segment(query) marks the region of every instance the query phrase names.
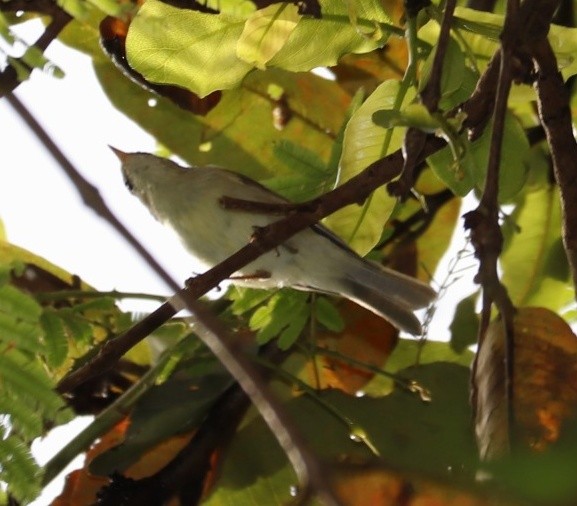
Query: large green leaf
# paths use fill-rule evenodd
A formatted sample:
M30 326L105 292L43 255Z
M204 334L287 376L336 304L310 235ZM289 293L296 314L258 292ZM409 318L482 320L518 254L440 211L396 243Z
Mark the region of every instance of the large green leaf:
M175 106L166 99L159 98L155 107L148 107L147 102L154 96L131 82L109 63L96 63L97 75L111 102L121 111L136 122L170 150L193 165L219 165L260 180L287 173L288 169L283 160L276 155L276 144L280 142L290 142L313 153L321 160L328 160L332 147L334 137L341 126L350 98L334 83L311 74L291 74L277 70L252 73L245 81L242 88L225 92L221 101L212 111L202 118L193 115ZM273 102L267 91L271 85L281 86L293 116L282 131L276 130L272 118Z
M242 34L238 41L236 49L238 57L257 68L264 69L269 60L274 57L283 46L296 27L300 19L297 6L285 3L279 4L275 3L252 14L246 22Z
M506 241L501 260L503 275L502 279L514 304L518 306L543 306L555 311L560 310L573 299L574 295L569 284L567 262L564 251L560 246L561 230L561 212L559 195L557 187L549 187L527 193L517 206L505 227Z
M460 159L455 160L454 155L448 146L428 158L428 163L438 176L456 195L465 196L473 189L483 190L485 181L491 141L492 129L490 124L484 131L481 137L472 142L467 141L465 133L461 137L461 141L466 148ZM499 174L499 202L507 202L518 193L523 186L527 176L527 160L530 148L525 133L514 116L507 114L502 140L501 167Z
M253 67L236 55L236 44L243 31L245 20L225 15L214 15L191 10L178 9L158 0L146 0L131 23L126 40L126 53L130 65L152 82L174 84L189 89L202 97L214 91L236 87Z
M468 367L473 359L473 355L468 349L458 353L446 342L417 340L410 338L399 339L393 352L388 358L384 368L385 372L396 374L403 370L410 371L417 364L425 365L440 362L452 363ZM394 379L386 375L376 375L362 390L368 395L381 396L391 391L395 383ZM400 377L409 381L417 379L402 373Z
M302 396L287 403L286 407L294 423L304 435L315 453L329 463L350 459L356 463L375 457L368 446L352 440L351 431L364 432L378 454L398 467L417 472L424 471L435 473L440 476L450 476L451 469L470 470L476 459L476 450L470 426L470 414L468 406L468 392L469 372L467 368L447 363L437 363L415 368L404 372L417 380L431 392L431 402L424 402L417 396L399 390L384 398L357 397L349 396L335 390L320 393L322 401L334 408L332 412L308 396ZM260 418L255 418L240 430L227 455L217 488L206 504L212 506L230 504L286 504L290 499L290 491L297 483L282 451Z
M347 126L345 131L338 183L342 184L364 170L368 165L400 147L402 143L405 129L396 127L393 131L373 123L373 114L378 111L395 109L401 89L398 81L389 80L380 85L366 100L353 115ZM381 237L384 225L395 208L396 198L390 196L384 186L377 189L363 205L350 205L338 211L324 221L324 222L362 256L368 253L377 243ZM414 91L406 94L404 102L408 103L414 95Z
M250 328L258 331L256 338L258 343L262 345L275 337L279 338L278 344L281 349L286 349L292 346L302 331L311 314L311 305L309 301L309 294L302 292L287 289L278 291L268 300L267 304L260 307L254 312L250 319Z
M208 372L201 377L184 376L181 372L179 377L173 377L161 385L156 385L149 389L137 403L130 417L130 424L122 443L99 455L91 462L90 469L92 473L103 476L126 469L156 445L172 436L189 431L199 426L216 399L231 385L233 381L229 375L213 365L213 373Z
M383 9L382 3L376 0L357 0L353 2L338 0L321 0L322 18L303 17L283 48L271 59L270 65L279 67L292 71L307 71L319 66L332 66L336 64L341 56L350 53L366 53L384 45L389 36L390 18Z
M178 9L158 0L148 0L140 9L130 25L126 42L127 57L130 65L152 82L180 85L204 97L213 91L235 88L253 68L278 67L295 72L308 71L316 67L334 65L343 54L368 52L384 44L389 34L381 25L390 21L378 1L364 0L348 3L337 0L321 1L322 15L321 19L299 16L292 6L271 6L252 14L248 20L226 14L210 14L189 10Z
M503 27L504 15L463 7L456 7L455 14L454 29L458 29L462 38L467 43L467 50L481 61L487 61L499 47L499 38ZM548 34L548 38L555 53L559 66L563 73L564 79L577 72L577 62L574 57L577 47L577 27L566 27L552 24ZM431 20L420 29L419 37L433 45L438 39L439 27L437 21Z

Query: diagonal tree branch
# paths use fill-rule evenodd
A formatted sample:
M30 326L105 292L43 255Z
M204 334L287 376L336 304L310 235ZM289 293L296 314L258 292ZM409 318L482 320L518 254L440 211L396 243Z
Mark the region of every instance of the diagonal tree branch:
M44 143L61 164L69 178L73 181L86 204L115 227L130 243L172 290L182 296L172 298L175 310L188 309L195 317L195 333L213 353L244 390L267 424L291 463L296 473L304 495L315 494L328 506L340 504L332 488L328 473L304 440L286 413L284 407L271 392L265 382L248 359L235 344L233 337L225 326L199 302L186 291L180 290L178 285L163 268L122 224L108 208L96 189L76 170L29 112L15 97L11 95L10 102Z

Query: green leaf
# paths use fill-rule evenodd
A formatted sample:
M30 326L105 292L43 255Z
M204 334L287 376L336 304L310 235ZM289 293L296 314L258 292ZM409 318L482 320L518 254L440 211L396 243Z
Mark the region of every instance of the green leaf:
M440 89L441 97L446 97L458 91L462 86L465 73L465 55L459 45L454 38L450 37L444 54ZM420 93L424 89L430 78L433 63L438 45L434 45L423 65L422 72L422 76L419 82Z
M331 301L331 300L324 296L319 296L315 298L314 314L317 321L329 330L333 332L342 332L344 328L345 323L338 310Z
M126 42L127 57L132 67L152 82L180 85L203 97L214 91L235 88L254 67L274 66L295 72L308 71L317 67L334 65L343 54L368 52L385 44L389 19L377 0L360 0L354 3L354 11L350 12L347 3L336 0L321 1L323 18L304 17L299 20L294 7L273 5L252 14L246 24L244 19L226 14L207 14L196 11L179 9L157 0L148 0L139 10L130 25ZM281 11L280 18L273 17Z
M34 360L26 357L22 354L16 351L0 355L0 367L2 382L3 393L19 400L19 402L25 402L32 406L37 404L41 409L34 416L40 417L43 413L49 416L55 416L58 411L63 408L63 402L60 398L53 390L53 386L46 374Z
M502 280L515 306L542 306L557 312L573 299L573 292L568 286L567 279L559 280L560 266L551 271L552 261L567 265L565 255L558 255L561 230L561 217L560 200L557 187L550 187L528 193L521 199L510 218L510 226L504 227L505 243L503 253L500 258L503 271Z
M40 320L44 333L45 353L47 364L52 368L56 368L62 365L68 354L68 339L65 330L64 322L58 317L56 313L49 309L46 309L41 316Z
M87 0L92 4L100 10L109 16L122 18L122 17L129 13L129 11L133 8L131 4L126 4L122 2L118 2L117 0Z
M558 237L552 244L547 256L544 267L544 274L556 280L567 282L570 277L570 270L562 237Z
M100 22L102 21L102 12L93 5L83 1L81 6L86 10L82 20L77 17L66 26L60 33L58 39L65 44L90 56L94 63L108 60L101 47L99 41L100 36L99 29Z
M472 362L474 356L472 352L466 349L462 352L458 353L451 347L450 343L434 341L421 341L410 339L399 339L397 344L393 352L389 357L383 369L389 373L397 373L402 370L413 367L417 364L423 365L432 364L439 362L446 362L463 366L469 367ZM387 392L391 391L394 386L394 382L391 378L380 375L376 375L373 380L362 389L368 395L380 396ZM407 379L416 379L411 377L407 377Z
M474 188L482 191L485 181L490 148L492 127L488 125L482 135L472 143L468 141L465 133L461 137L461 141L466 147L465 151L459 160L455 160L451 149L447 147L429 157L427 161L437 176L458 196L465 196ZM505 127L502 140L502 149L499 176L499 202L506 202L512 199L520 190L523 186L527 175L527 166L526 161L529 154L529 144L522 128L512 115L508 114L505 123Z
M316 67L331 66L336 65L342 55L350 53L366 53L384 45L389 36L390 18L385 12L381 3L376 0L357 0L353 3L339 0L320 0L322 12L322 18L303 17L281 50L270 60L269 64L295 72L308 71Z
M391 138L388 129L373 124L373 115L379 110L394 110L400 91L399 82L390 80L380 85L354 113L345 130L342 156L338 183L342 184L361 172L371 163L402 146L404 128L394 128ZM338 211L324 220L325 224L344 240L358 253L363 256L371 250L380 240L384 225L395 208L396 199L389 195L385 187L379 187L362 206L350 205ZM409 102L415 93L407 93L404 101Z
M323 405L308 395L293 399L285 405L292 422L297 426L316 455L328 462L342 460L352 462L364 462L375 457L365 444L355 443L350 436L353 428L362 432L385 460L408 472L425 472L450 478L453 468L468 473L476 463L476 449L471 429L468 403L469 375L468 368L446 363L438 363L419 367L403 373L415 378L431 392L432 402L422 402L418 396L397 390L387 397L377 398L348 396L336 390L325 391L320 395ZM230 447L214 492L206 501L207 506L217 506L231 504L287 504L290 500L290 490L296 483L295 476L278 444L259 416L243 426ZM331 411L325 408L325 403L332 407Z
M81 20L86 19L91 9L86 5L90 5L88 3L80 0L58 0L58 5L69 14L74 18Z
M564 80L573 75L577 74L577 60L575 57L577 50L577 29L574 27L568 27L551 24L548 35L548 39L556 56L558 66L561 69Z
M414 127L422 130L426 132L433 132L440 127L440 123L431 115L426 107L419 103L408 104L403 110L379 110L373 114L373 120L375 124L387 128L393 128L398 126L409 127Z
M350 100L337 83L325 80L312 74L290 74L283 71L271 70L249 74L241 89L225 92L221 101L205 118L194 116L172 104L166 99L156 97L159 103L153 108L148 107L147 102L153 96L128 80L109 63L101 63L96 66L99 80L114 105L170 150L191 164L202 166L212 164L235 170L260 181L287 173L287 165L275 155L275 145L281 138L313 153L323 161L329 158L333 144L333 133L340 129ZM267 91L272 83L282 85L289 105L294 107L294 115L282 133L275 128L272 119L272 105ZM202 145L210 149L201 150Z
M33 298L14 287L10 285L5 285L0 288L0 311L9 314L15 320L22 320L31 323L35 323L38 319L42 311L41 307Z
M293 316L289 324L281 333L278 339L278 347L282 350L286 350L293 346L293 344L297 341L310 318L310 309L308 305L302 305Z
M479 318L475 309L476 302L478 297L478 293L474 293L469 296L461 300L457 305L453 319L450 326L451 337L450 342L451 348L457 353L461 354L471 345L475 344L477 340L477 330Z
M414 366L417 362L422 365L437 362L447 362L468 367L471 364L474 354L468 351L457 353L450 347L449 343L430 341L422 342L412 339L400 339L393 353L389 358L386 365L386 371L395 372L405 368Z
M39 340L41 333L39 326L35 324L16 320L10 315L4 313L0 313L0 342L13 346L17 346L23 350L34 353L38 352L42 348L39 344Z
M82 314L77 312L73 309L68 308L64 308L58 311L58 315L62 320L66 327L67 332L71 339L76 342L85 344L91 341L93 334L93 329L89 322L85 318Z
M11 429L26 441L31 441L43 433L42 418L31 412L31 407L29 403L19 401L16 402L12 395L8 395L3 391L4 395L0 395L0 416L8 416Z
M0 344L11 346L16 346L33 354L40 353L43 349L43 345L41 341L42 331L38 323L38 320L42 310L35 300L22 292L13 286L6 284L0 288Z
M314 152L287 140L280 140L274 147L274 155L288 167L292 174L283 174L263 181L263 184L272 190L282 195L291 201L307 201L331 189L337 173L327 169L321 158Z
M40 472L39 468L25 443L15 436L8 436L10 437L0 439L0 467L2 474L2 482L9 484L9 492L13 494L15 498L24 503L31 501L35 498L40 491Z
M236 285L232 285L227 296L232 302L231 311L236 315L242 315L250 311L258 306L272 296L272 292L267 290L262 290L237 286Z
M544 452L519 452L495 462L485 464L486 472L495 478L496 485L512 492L520 503L545 505L556 504L573 504L577 495L577 484L574 479L574 470L577 465L577 443L573 426L563 430L569 432L555 445Z
M278 53L297 26L301 18L296 5L283 3L279 4L273 4L265 8L255 11L246 21L243 30L236 47L236 53L239 58L260 69L264 69L269 61Z
M308 293L291 290L280 290L271 297L266 305L258 308L254 313L250 319L250 327L254 330L258 330L257 337L257 342L261 345L280 335L286 331L279 345L286 349L292 345L294 341L300 334L306 323L310 314L310 310L308 302Z
M191 10L178 9L158 0L147 0L140 8L130 25L126 40L126 54L130 65L152 82L178 85L188 89L203 97L214 91L237 87L245 76L253 67L236 56L236 44L243 31L244 20L224 15L214 15Z
M344 139L347 126L350 120L365 100L365 92L362 88L355 93L355 94L352 98L344 116L342 124L333 143L329 161L327 167L332 172L336 172L337 178L340 167L340 161L342 156Z
M168 438L199 426L214 402L233 382L229 374L221 372L217 373L208 373L198 377L188 377L182 373L173 377L161 385L153 386L138 402L131 415L130 424L123 442L93 459L90 465L90 473L107 476L114 471L123 471L141 457L144 453Z

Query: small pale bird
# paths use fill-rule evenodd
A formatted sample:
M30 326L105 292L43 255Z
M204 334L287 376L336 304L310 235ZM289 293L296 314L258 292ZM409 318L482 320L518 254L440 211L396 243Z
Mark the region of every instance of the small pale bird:
M279 219L273 215L244 210L225 208L219 199L224 196L249 202L257 202L286 204L287 200L250 179L228 170L212 166L200 167L183 167L169 160L145 153L128 153L112 148L122 163L122 173L127 187L150 211L156 219L176 232L190 254L209 266L214 266L234 253L249 242L256 227L264 227ZM324 226L316 224L298 233L274 250L263 255L243 268L232 282L263 289L287 287L345 297L381 316L399 328L413 334L421 333L421 324L412 311L427 306L435 298L435 292L426 284L362 258Z

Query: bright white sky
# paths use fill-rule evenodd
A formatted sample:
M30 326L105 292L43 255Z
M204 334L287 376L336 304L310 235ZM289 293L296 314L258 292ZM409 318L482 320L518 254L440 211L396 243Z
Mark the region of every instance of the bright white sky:
M6 101L0 101L0 130L2 134L2 158L9 161L0 174L0 215L10 241L45 257L103 290L111 289L166 293L166 289L115 232L112 228L85 206L63 172L12 109ZM110 105L94 77L89 59L55 42L46 54L66 72L66 78L59 80L35 71L31 79L18 87L15 93L35 116L81 173L98 188L108 204L122 221L130 228L178 280L190 274L190 258L183 254L176 239L152 219L145 208L126 191L120 175L119 162L109 149L108 143L126 152L155 150L154 140Z
M0 100L0 128L2 143L2 160L7 161L0 172L0 218L4 223L9 241L27 249L78 275L98 289L153 293L168 293L164 285L110 226L85 207L62 171L22 121L16 116L7 102ZM110 105L96 81L88 58L55 42L47 51L46 55L66 72L66 78L59 80L35 71L29 81L18 87L16 94L35 116L82 174L98 188L109 206L178 281L182 281L190 275L194 265L175 238L151 218L147 211L125 188L120 175L118 160L108 148L109 144L125 151L154 151L154 140ZM444 300L438 309L434 337L447 339L445 329L452 316L452 302ZM35 502L34 506L49 504L48 496L58 494L62 483L54 483L48 495ZM66 429L64 434L55 437L59 446L65 443L62 437L71 438L71 429ZM39 457L43 463L48 459L45 455ZM35 35L29 35L26 40L34 40ZM48 454L56 450L50 445Z

